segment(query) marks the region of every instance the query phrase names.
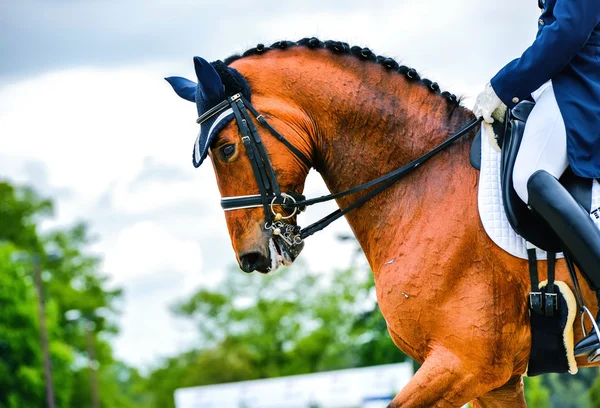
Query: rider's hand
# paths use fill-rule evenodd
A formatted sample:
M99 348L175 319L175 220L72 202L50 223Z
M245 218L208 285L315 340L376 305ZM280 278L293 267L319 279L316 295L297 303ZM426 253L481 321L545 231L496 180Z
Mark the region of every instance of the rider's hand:
M473 111L477 118L482 118L488 123L493 123L494 121L491 115L497 108L501 106L502 102L493 89L489 82L485 87L484 91L479 94L476 100L475 105Z

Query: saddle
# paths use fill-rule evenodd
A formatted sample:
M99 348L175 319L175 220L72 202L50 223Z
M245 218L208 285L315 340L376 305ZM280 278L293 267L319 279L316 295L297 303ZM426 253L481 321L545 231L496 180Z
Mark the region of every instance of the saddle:
M496 141L501 150L501 186L503 206L509 223L516 233L535 246L547 252L558 253L562 251L558 238L543 221L535 216L517 194L513 187L512 178L517 155L520 147L527 119L536 103L526 100L521 102L511 110L507 110L504 122L495 121L493 125ZM592 186L593 180L581 178L573 173L570 166L560 178L560 182L583 207L590 213L592 201ZM481 165L481 131L479 131L472 144L470 155L470 161L473 167L480 171Z
M548 373L577 373L577 366L573 352L573 333L572 329L577 307L584 305L580 299L576 300L568 286L563 282L555 280L555 266L556 254L562 251L559 239L549 227L530 210L517 194L512 183L514 167L523 136L526 121L536 103L526 100L506 112L504 121L496 120L492 126L495 139L500 151L500 184L502 203L508 222L515 232L528 242L527 251L531 285L529 297L530 318L532 342L527 375L532 376ZM559 181L589 213L592 206L593 180L577 177L569 167L561 177ZM536 247L547 252L548 268L548 279L540 284L538 277ZM481 170L481 129L472 143L470 161L474 168ZM575 283L576 278L571 261L567 260L572 279Z

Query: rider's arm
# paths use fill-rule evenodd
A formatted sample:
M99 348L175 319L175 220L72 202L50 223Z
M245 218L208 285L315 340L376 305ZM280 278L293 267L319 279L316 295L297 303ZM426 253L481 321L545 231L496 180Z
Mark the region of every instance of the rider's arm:
M600 0L557 0L554 10L556 21L542 28L534 43L525 51L521 57L510 62L491 80L491 84L498 97L510 108L520 101L526 98L534 91L565 68L574 56L584 47L600 18Z

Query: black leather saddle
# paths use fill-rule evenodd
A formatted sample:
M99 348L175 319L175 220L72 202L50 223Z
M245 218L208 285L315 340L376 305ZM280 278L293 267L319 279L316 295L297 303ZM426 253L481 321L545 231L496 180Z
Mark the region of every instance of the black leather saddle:
M504 125L494 122L494 128L501 151L501 185L503 204L508 220L513 229L528 242L547 252L562 252L559 239L542 220L534 215L519 197L513 187L512 179L514 166L523 135L527 119L536 103L525 100L507 112ZM589 213L591 208L592 188L592 180L576 176L569 167L561 177L559 181ZM471 164L479 171L481 164L481 133L479 132L473 142L470 156Z

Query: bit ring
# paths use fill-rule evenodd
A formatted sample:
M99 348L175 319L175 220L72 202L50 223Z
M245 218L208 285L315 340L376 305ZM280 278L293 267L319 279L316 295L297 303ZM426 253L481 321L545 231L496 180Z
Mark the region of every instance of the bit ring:
M280 196L283 197L283 203L281 204L285 204L286 200L289 198L294 204L296 203L296 199L290 195L289 195L285 193L281 193ZM277 196L272 199L270 206L271 211L274 216L277 216L278 212L277 214L274 209L275 202L278 197L279 196ZM296 215L298 208L294 206L294 210L291 215L287 216L282 216L281 219L284 220L290 219Z

